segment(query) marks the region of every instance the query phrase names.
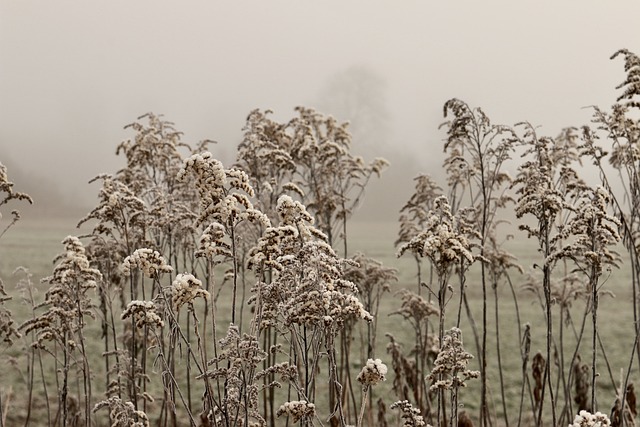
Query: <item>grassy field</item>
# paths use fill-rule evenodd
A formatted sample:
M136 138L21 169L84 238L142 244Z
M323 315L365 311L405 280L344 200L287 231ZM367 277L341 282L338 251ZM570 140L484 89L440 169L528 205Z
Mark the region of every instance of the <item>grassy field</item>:
M47 286L39 283L40 279L52 273L52 259L62 250L61 240L69 234L81 234L82 230L75 229L75 220L31 221L27 219L20 222L6 233L0 244L0 276L13 299L7 303L18 324L31 317L31 307L22 301L21 293L15 286L22 276L12 274L16 267L23 266L31 271L37 292L36 301L41 302ZM634 332L632 297L627 268L609 272L603 288L616 295L602 298L600 308L600 336L606 353L600 352L598 391L601 408L610 408L622 373L626 373L630 361ZM398 281L384 299L380 310L376 356L388 364L385 333L391 334L409 349L414 340L409 325L398 316L389 315L400 306L396 292L404 287L417 292L415 260L410 256L396 257L393 243L396 238L397 228L396 223L358 222L350 225L349 252L360 251L398 270ZM522 384L520 342L522 330L519 330L512 291L507 284L500 284L497 293L502 360L504 376L504 396L499 387L496 336L493 332L488 335L487 355L491 405L499 424L504 424L502 399L505 399L509 419L513 422L517 419ZM11 425L23 419L27 385L26 359L29 351L22 342L16 344L0 356L11 363L0 374L0 387L7 410L5 414ZM544 313L537 297L522 289L526 277L514 271L512 278L519 308L520 322L531 324L531 355L544 350ZM87 335L91 353L96 358L92 362L94 380L98 385L105 374L101 356L99 323L90 319ZM525 271L530 270L535 262L540 262L532 243L521 236L509 242L509 250L516 255ZM481 291L477 271L471 271L467 276L467 292L473 318L479 331L482 317ZM584 301L576 301L568 312L571 317L565 319L565 348L572 350L576 332L585 310ZM475 380L461 394L460 401L474 419L478 409L479 381ZM473 354L477 352L468 316L463 314L462 327L466 349ZM373 403L381 396L390 404L393 400L390 386L393 378L390 371L388 381L373 390ZM495 302L492 289L490 295L487 311L489 331L495 331ZM458 291L448 305L447 328L455 325ZM44 416L45 405L41 394L34 397L34 411L36 418ZM583 361L589 360L590 350L586 339L580 352ZM50 395L55 395L54 375L49 375L47 385ZM556 306L554 327L559 330L561 320ZM355 373L361 368L354 359L352 368ZM636 363L631 379L639 376ZM33 420L31 425L47 425L45 420L40 423ZM531 419L531 413L524 413L523 420ZM45 371L55 368L48 362L45 366ZM587 321L585 336L589 336L590 326ZM478 369L476 362L472 362L473 369Z

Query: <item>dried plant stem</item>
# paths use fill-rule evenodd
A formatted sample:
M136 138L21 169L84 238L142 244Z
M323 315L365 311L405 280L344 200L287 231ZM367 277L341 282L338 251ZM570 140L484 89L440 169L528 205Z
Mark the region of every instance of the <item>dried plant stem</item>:
M548 384L551 405L552 421L552 425L556 425L556 406L553 392L553 388L551 378L551 348L553 340L553 327L551 306L550 273L549 267L545 266L543 284L545 296L545 303L547 327L546 340L546 356L544 376L541 401L538 417L538 423L541 423L542 419L542 409L544 405L544 397L546 386Z
M130 321L131 333L131 343L129 347L129 352L131 364L129 368L130 369L129 390L129 394L135 410L138 410L138 397L135 378L137 345L136 342L136 326L134 316L132 316ZM130 296L131 301L135 300L136 298L134 287L134 273L132 270L129 276Z
M50 414L47 389L46 388L46 383L44 380L44 373L40 351L33 347L31 347L30 368L30 379L27 415L25 419L25 427L28 426L31 417L32 403L32 398L34 386L35 374L35 355L37 350L44 388L44 392L46 400L49 425L50 425ZM27 284L26 288L28 295L28 302L31 308L32 320L36 318L35 309L35 301L33 291L33 285L30 278L30 273L26 273L26 278ZM2 405L0 400L0 411L2 411ZM3 417L0 413L0 419Z
M564 408L560 416L560 422L564 423L565 416L573 414L572 409L567 413L566 408L571 408L571 394L570 385L567 381L564 365L565 367L564 336L565 326L564 328L565 317L569 315L567 307L562 303L560 306L560 312L558 321L559 351L559 363L562 368L559 373L559 379L562 383L562 388L565 399Z
M591 295L589 295L589 299L587 300L581 322L580 330L577 334L575 348L571 360L571 366L573 367L577 360L585 329L586 325L591 302L590 303ZM566 400L569 402L568 411L569 414L573 414L573 404L571 396L571 387L573 379L573 374L574 370L572 368L569 372L567 382L569 390L569 396Z
M623 385L622 386L622 396L619 398L623 406L627 398L627 388L629 384L629 380L631 373L634 357L638 345L640 334L636 333L634 344L633 344L629 360ZM626 422L623 416L623 427Z
M466 314L473 332L474 340L476 347L477 354L481 354L481 346L480 339L477 327L466 293L464 294L463 300ZM481 366L481 362L479 359L479 367Z
M32 346L30 354L27 355L28 363L28 389L27 410L27 414L25 420L25 426L28 426L29 421L31 416L32 404L34 384L34 379L35 357L35 350ZM1 406L1 400L0 403ZM1 418L1 412L0 415Z
M336 355L334 337L332 331L328 331L325 340L325 347L328 355L329 371L329 380L330 388L335 390L335 406L332 410L333 417L337 415L337 420L341 426L345 426L345 420L342 403L342 386L339 381L338 376L336 360Z
M62 388L60 392L60 406L62 409L62 423L63 427L66 427L67 423L68 405L68 375L69 367L68 332L65 330L63 334L63 371L63 379Z
M192 400L191 391L192 393L191 380L192 373L191 370L191 359L187 356L186 377L187 399L189 411L192 411L193 406L192 405ZM187 316L186 322L186 331L187 335L186 338L188 343L191 343L191 331L190 318L191 317ZM194 326L197 327L197 325ZM206 366L206 364L203 365Z
M481 367L480 371L481 383L481 394L480 413L481 425L491 425L491 421L490 416L487 399L487 384L486 371L487 363L486 359L487 341L487 298L485 265L481 262L481 274L483 306L482 323L483 323L481 351L479 354L480 363ZM483 208L482 236L485 235L484 230L486 223L484 219L486 216L486 202ZM483 193L484 191L484 173L483 176ZM484 246L484 241L480 243Z
M592 411L596 411L596 380L598 375L596 366L597 360L597 335L598 337L597 312L599 299L598 284L597 278L591 279L592 299L592 362L591 395L591 407ZM592 278L596 276L595 266L592 266Z
M112 335L114 350L116 361L116 366L120 366L119 348L118 350L117 336L115 326L115 322L113 312L113 305L111 300L109 305L110 319L110 323L112 331ZM120 376L116 374L117 378L118 388L117 387L118 393L118 398L122 398L121 391L122 389Z
M445 312L447 299L447 278L445 272L441 272L438 279L439 283L438 299L439 309L439 321L438 336L440 345L442 345L444 338ZM438 406L437 413L438 425L446 424L445 399L445 390L442 388L438 388ZM441 381L443 378L442 374L438 374L437 381Z
M450 397L451 403L451 411L450 424L449 422L450 427L458 427L459 423L458 422L458 387L455 387L455 388L451 390L451 399Z
M504 385L504 379L502 361L501 353L500 336L499 308L498 299L497 282L492 285L494 293L495 324L496 330L496 353L498 366L498 370L500 383L501 398L503 409L503 414L506 427L509 427L509 420L506 403L506 397Z
M230 229L230 233L232 252L233 274L232 306L231 321L232 324L236 324L236 307L237 291L238 269L237 249L237 245L235 233L235 227L231 226Z
M363 423L364 415L370 389L370 385L364 385L363 388L362 395L362 399L360 411L358 418L357 427L362 427Z
M91 387L89 363L85 345L85 338L83 333L84 321L84 317L82 313L80 293L80 283L76 281L76 292L77 314L80 327L78 333L80 344L82 363L83 386L85 398L85 425L90 426L92 392Z
M609 380L611 381L611 384L614 389L616 388L616 382L614 378L609 359L607 355L606 347L604 345L601 338L600 332L598 332L597 337L599 347L602 355L602 359L604 360L605 364L607 367L607 372L609 376Z
M211 297L211 303L207 307L211 314L212 336L213 336L212 345L214 356L214 365L216 369L219 369L217 340L216 309L215 299ZM207 288L211 287L210 295L214 295L215 289L215 281L213 277L213 266L210 260L207 264L207 285L206 283ZM222 410L222 402L224 402L224 393L221 387L220 379L216 377L216 389L217 401L220 408ZM225 422L228 426L227 412L223 410L221 415L225 418ZM214 423L217 423L216 418L214 415ZM204 304L209 304L206 300ZM214 406L210 409L214 411Z
M521 388L518 421L518 427L520 427L522 420L522 416L524 405L525 386L528 387L532 410L534 410L533 398L532 396L528 373L528 367L527 369L530 353L530 346L531 342L530 333L530 326L528 323L525 328L524 336L520 339L521 346L520 346L522 358L522 384ZM535 418L535 412L534 415L534 420Z
M459 277L459 286L460 292L459 299L457 316L456 325L457 328L460 328L462 311L463 302L465 294L465 286L466 278L464 272L463 260L461 260L460 263L458 275Z
M344 393L343 401L343 405L348 407L349 396L351 399L351 403L354 413L357 411L355 392L350 372L350 362L351 358L350 351L350 344L352 341L351 337L352 325L349 327L345 327L340 331L341 359L343 359L342 367L343 365L344 375L338 378L341 384L346 384L348 393Z
M186 411L189 417L189 421L191 426L196 426L196 423L186 401L178 384L173 373L172 369L176 369L170 365L174 362L168 361L165 356L162 352L158 354L158 359L162 362L163 368L162 376L164 381L165 378L169 378L171 384L173 385L172 390L177 392ZM175 411L172 411L174 423L177 421L175 417ZM166 424L166 417L165 422Z
M197 346L200 359L203 369L207 366L207 360L205 352L206 348L204 344L204 340L200 333L199 328L200 323L194 308L191 303L189 306L189 311L193 317L194 329L194 333L197 339ZM206 375L204 375L206 398L207 406L212 409L214 408L214 400L213 392L210 381L209 377Z

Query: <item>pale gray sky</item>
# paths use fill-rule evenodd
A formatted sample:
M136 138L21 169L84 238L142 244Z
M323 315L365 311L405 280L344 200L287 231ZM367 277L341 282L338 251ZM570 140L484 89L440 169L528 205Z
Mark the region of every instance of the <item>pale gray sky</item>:
M332 78L355 66L368 68L384 82L383 95L389 116L387 134L390 143L424 160L424 170L438 167L442 135L437 128L442 119L442 104L455 96L484 109L496 123L512 124L525 119L542 127L540 132L553 135L563 126L587 123L590 113L581 107L596 104L607 107L616 99L615 87L624 77L622 60L609 61L609 56L621 47L640 53L640 1L614 1L427 1L302 1L298 0L196 1L153 0L65 1L0 0L0 150L31 173L38 173L74 192L86 190L86 181L100 172L114 172L121 162L114 155L116 145L131 134L121 128L145 112L162 113L185 133L187 142L208 138L221 142L218 148L232 154L248 112L254 108L272 108L282 120L292 117L295 105L313 106L327 95L322 92Z

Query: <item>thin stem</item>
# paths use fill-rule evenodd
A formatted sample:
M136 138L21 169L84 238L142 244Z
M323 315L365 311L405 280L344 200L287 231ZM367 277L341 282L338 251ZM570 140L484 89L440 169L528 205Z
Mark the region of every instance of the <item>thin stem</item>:
M494 294L495 312L496 342L496 348L497 354L498 368L500 383L501 397L503 409L503 414L505 422L505 426L509 427L509 423L507 410L506 403L506 397L504 385L504 379L501 355L499 325L500 325L499 318L499 311L498 296L497 285L495 282L493 285Z
M357 424L357 427L362 427L362 424L364 416L367 401L367 397L369 393L370 385L363 386L362 402Z
M597 325L597 318L598 298L599 300L597 285L597 279L592 284L592 298L593 302L592 307L592 323L593 327L592 336L592 373L591 396L591 407L592 411L596 411L596 387L597 371L596 367L597 357L597 338L598 334Z

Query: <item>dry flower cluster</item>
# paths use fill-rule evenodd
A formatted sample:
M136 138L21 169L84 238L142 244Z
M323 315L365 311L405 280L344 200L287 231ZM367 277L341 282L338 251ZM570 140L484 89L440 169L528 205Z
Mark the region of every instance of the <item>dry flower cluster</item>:
M627 78L618 88L624 90L610 111L594 108L593 125L563 130L557 137L540 136L532 124L495 125L483 111L455 98L445 103L445 185L423 173L415 179L415 192L400 210L397 256L412 255L416 262L417 290L398 283L397 271L362 253L349 253L349 221L372 177L380 175L388 163L380 158L368 163L352 153L348 124L304 106L295 109L296 116L283 123L273 120L271 110L249 112L235 163L227 169L206 142L187 144L171 122L149 112L127 127L135 136L117 146L127 165L117 173L99 175L98 205L79 221L92 225L89 235L65 238L51 275L43 279L44 299L38 303L29 271L19 268L21 300L30 307L30 317L18 323L9 308L11 293L0 280L0 357L15 365L24 357L25 412L21 414L6 403L9 394L3 378L0 382L0 426L37 423L59 426L198 426L235 427L288 425L313 426L471 426L516 425L636 426L636 399L632 377L640 362L640 321L626 328L635 343L616 383L599 321L600 296L610 293L606 278L623 262L630 263L633 316L640 317L640 212L640 122L638 118L640 59L625 49L612 56L624 58ZM505 247L505 220L512 212L519 221L518 227L537 247L534 269L525 273ZM384 309L407 328L387 334L389 367L379 358L378 321ZM33 200L14 190L5 167L0 164L0 206ZM536 297L542 326L533 329L520 312L523 290ZM501 330L516 329L520 354L506 354ZM510 293L516 322L501 322L499 298ZM581 177L581 163L590 163L599 171L600 183L591 187ZM470 298L482 305L481 319L475 319ZM474 354L463 347L462 330L475 346ZM532 355L532 341L544 339L544 349ZM596 411L612 401L611 418ZM12 221L1 230L0 238L21 216L14 210ZM465 401L478 411L458 412ZM509 370L514 358L520 375ZM522 157L519 163L510 164L518 151Z

